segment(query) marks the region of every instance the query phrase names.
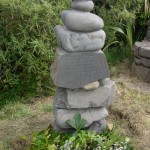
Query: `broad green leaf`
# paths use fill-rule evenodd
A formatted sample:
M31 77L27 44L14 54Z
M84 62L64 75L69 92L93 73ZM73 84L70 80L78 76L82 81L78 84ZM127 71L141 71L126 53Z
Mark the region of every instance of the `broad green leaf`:
M118 27L107 27L114 30L117 32L121 33L125 35L124 31L120 28Z

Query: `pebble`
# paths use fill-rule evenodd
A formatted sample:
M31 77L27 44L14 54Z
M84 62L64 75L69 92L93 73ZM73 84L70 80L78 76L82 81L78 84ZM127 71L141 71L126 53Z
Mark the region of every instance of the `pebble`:
M87 91L93 90L97 89L100 85L101 84L97 81L92 83L91 83L84 86L83 89Z

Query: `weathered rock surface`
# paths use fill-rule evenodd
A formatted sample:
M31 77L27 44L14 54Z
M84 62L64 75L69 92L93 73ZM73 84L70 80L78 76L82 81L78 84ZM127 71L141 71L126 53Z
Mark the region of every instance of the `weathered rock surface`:
M63 48L65 50L69 52L78 52L76 51L82 52L87 51L87 52L99 50L104 46L104 44L106 36L104 31L102 30L101 30L94 32L82 33L84 32L77 32L69 31L65 26L61 26L59 25L55 27L55 31L57 39L59 46Z
M53 81L56 86L70 89L74 89L81 88L85 85L102 79L109 78L109 71L107 62L105 56L101 50L97 52L91 52L93 53L88 52L72 53L68 53L61 49L57 49L57 53L53 64L51 67L51 74Z
M73 10L70 11L66 10L68 11L64 11L61 13L61 17L63 22L68 29L72 31L83 32L90 32L97 31L103 28L104 27L104 23L102 19L98 16L96 16L96 15L89 12L84 12Z
M96 131L98 133L102 133L106 127L107 126L106 121L106 119L102 119L102 120L94 122L89 126L89 131L93 132Z
M140 56L145 57L150 59L150 43L149 41L149 46L141 47L139 50L139 54Z
M137 65L141 65L141 63L140 58L138 58L134 57L134 61Z
M76 0L72 2L72 9L83 11L88 12L92 11L94 7L94 4L92 0L87 0L89 1L83 0Z
M90 91L86 91L82 89L72 90L62 88L58 88L56 94L55 98L54 105L56 108L68 109L72 109L77 108L77 109L94 108L101 107L110 105L112 102L114 98L116 93L116 89L115 84L113 81L109 80L107 80L104 86L101 86L97 89Z
M85 91L89 91L94 90L98 88L99 88L100 84L99 81L95 81L97 82L90 83L84 86L83 88Z
M104 119L108 116L108 111L104 108L91 108L89 109L81 109L83 110L77 109L73 109L69 110L63 109L55 109L55 121L58 127L62 128L63 129L67 129L71 128L67 123L68 120L74 118L74 116L75 116L77 112L81 114L81 117L85 119L86 121L87 119L87 125L86 123L85 127L89 127L93 122L98 121Z
M132 71L131 69L132 73L132 74L136 75L139 79L144 81L150 83L150 68L145 67L141 65L142 66L136 65L134 62L132 65Z
M150 59L143 57L142 57L139 59L135 57L134 60L134 62L138 65L142 65L146 67L150 68Z
M148 57L150 57L150 54L148 54L150 50L150 42L136 42L133 48L134 57L135 55L137 58L141 58L141 56Z
M101 119L103 120L93 122L89 127L85 128L87 130L91 131L93 133L95 131L98 133L102 133L106 127L107 126L106 121L106 119ZM66 133L71 132L71 133L75 132L75 129L71 128L67 128L63 129L65 128L60 128L55 121L53 124L53 130L58 131L61 133Z

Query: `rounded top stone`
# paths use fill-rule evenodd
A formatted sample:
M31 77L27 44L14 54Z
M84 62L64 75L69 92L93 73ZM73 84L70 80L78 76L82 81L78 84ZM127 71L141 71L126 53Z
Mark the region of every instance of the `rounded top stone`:
M66 10L68 11L64 11L61 13L61 17L63 22L68 29L72 31L81 32L92 32L97 31L103 28L104 24L103 20L98 16L96 16L96 15L89 12L87 13L88 12L84 12L73 10L70 11Z
M92 0L76 0L72 2L72 9L78 10L81 11L89 12L93 10L94 6L94 4Z

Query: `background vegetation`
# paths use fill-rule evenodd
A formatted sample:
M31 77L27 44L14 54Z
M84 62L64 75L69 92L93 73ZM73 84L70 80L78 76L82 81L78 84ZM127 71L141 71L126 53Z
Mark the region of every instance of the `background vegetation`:
M57 45L56 40L54 34L54 25L61 24L60 15L59 15L62 10L69 8L71 2L67 0L60 1L60 0L24 0L4 0L0 2L0 64L0 105L4 104L8 101L30 96L40 96L44 94L52 94L53 91L52 86L50 79L50 66L53 60L53 56Z
M62 23L59 15L61 11L66 9L70 9L71 0L23 0L2 0L0 3L0 104L1 106L5 104L10 101L27 99L27 97L39 96L47 94L54 94L53 85L50 78L50 66L53 60L54 52L57 46L56 39L54 33L54 26ZM106 43L104 50L108 59L109 64L114 64L121 61L126 58L131 58L131 48L135 40L141 40L145 36L148 17L144 10L145 8L144 1L142 0L95 0L96 7L95 5L94 13L95 13L103 18L105 23L105 30L107 34L107 38Z

